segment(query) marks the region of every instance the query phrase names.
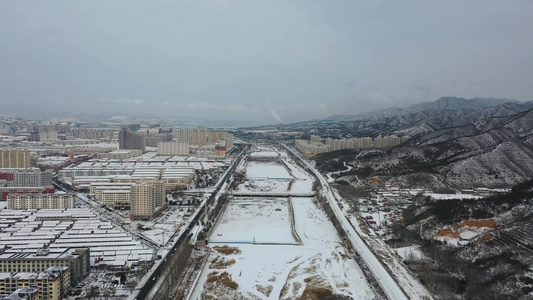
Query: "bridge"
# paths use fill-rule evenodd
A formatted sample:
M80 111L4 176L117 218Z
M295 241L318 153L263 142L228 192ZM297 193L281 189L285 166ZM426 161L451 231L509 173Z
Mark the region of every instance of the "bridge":
M241 192L237 191L229 191L224 194L236 197L279 197L283 198L288 197L313 197L315 196L315 192L311 191L312 192L300 192L288 191L284 192L280 191L272 192L257 192L245 191Z

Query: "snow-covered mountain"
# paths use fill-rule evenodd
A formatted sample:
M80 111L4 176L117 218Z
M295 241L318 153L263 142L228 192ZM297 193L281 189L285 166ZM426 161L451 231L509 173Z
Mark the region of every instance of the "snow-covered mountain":
M385 135L395 134L413 136L418 134L432 132L443 128L461 126L482 120L486 118L512 115L528 109L533 108L533 101L522 103L506 99L480 98L469 99L450 97L444 97L432 102L419 104L411 107L381 110L370 113L354 116L334 116L321 120L304 122L292 124L286 126L306 130L312 130L322 136L341 137L353 137Z
M517 101L509 99L483 98L477 98L469 99L454 97L442 97L437 100L432 102L426 102L403 108L393 108L378 110L373 112L355 115L335 115L322 119L322 121L344 121L367 120L376 120L384 118L389 118L399 116L410 115L423 112L426 114L439 111L445 111L462 113L473 110L478 110L482 108L500 105L506 103L517 103Z
M491 109L490 113L482 109L477 114L487 118L473 117L469 123L468 119L462 122L467 124L450 127L433 129L427 132L418 133L405 143L388 151L378 150L364 150L356 160L354 155L340 154L346 162L353 164L355 168L350 172L340 174L346 176L358 175L359 177L382 176L391 178L398 177L408 181L412 179L416 182L417 178L424 178L423 174L430 174L425 178L433 178L430 182L424 183L430 187L441 186L446 186L454 188L487 187L509 187L533 178L533 109L526 110L512 115L507 115L511 110L503 111L501 107ZM325 165L329 161L335 161L339 159L334 152L329 154L316 156L317 165ZM497 116L500 112L504 116ZM351 176L346 179L351 180Z

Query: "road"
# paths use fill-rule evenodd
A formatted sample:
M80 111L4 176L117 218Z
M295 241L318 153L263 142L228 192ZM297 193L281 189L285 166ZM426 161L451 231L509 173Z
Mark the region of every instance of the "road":
M248 148L245 148L231 166L216 184L216 187L208 199L202 203L201 207L197 210L185 229L180 235L169 252L166 257L173 256L181 244L187 239L198 222L202 218L206 208L209 204L213 202L219 192L224 184L233 173L236 167L242 158L246 153ZM151 291L160 278L162 274L165 274L166 268L170 266L164 263L160 263L150 276L150 280L147 280L144 284L138 291L137 295L132 295L127 299L132 299L141 300L153 295L155 291Z
M389 273L378 259L368 247L359 235L347 220L339 206L328 184L322 175L297 153L290 148L286 147L287 150L294 154L319 180L325 195L336 217L339 221L355 249L361 257L381 287L388 298L392 300L407 300L409 299L399 285Z

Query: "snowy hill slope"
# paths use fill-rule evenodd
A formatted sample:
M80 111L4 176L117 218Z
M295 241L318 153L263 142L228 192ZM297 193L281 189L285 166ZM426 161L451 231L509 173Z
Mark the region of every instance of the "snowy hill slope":
M510 116L492 117L462 126L458 126L436 130L432 132L418 134L405 143L388 151L380 150L364 150L357 159L353 159L358 153L353 153L349 155L343 154L343 160L355 167L347 172L340 172L339 177L354 175L364 178L374 176L384 176L389 177L411 175L426 173L434 174L444 186L449 186L455 188L468 188L473 186L486 187L504 187L516 184L533 178L533 108ZM324 166L339 159L334 152L316 156L317 166Z
M533 108L533 101L521 103L515 101L504 99L480 98L469 99L450 97L445 97L432 102L419 104L411 107L381 110L356 116L338 115L321 120L285 125L289 128L312 131L322 136L337 137L355 137L385 135L395 134L413 136L418 134L432 132L440 129L471 124L487 118L509 116Z

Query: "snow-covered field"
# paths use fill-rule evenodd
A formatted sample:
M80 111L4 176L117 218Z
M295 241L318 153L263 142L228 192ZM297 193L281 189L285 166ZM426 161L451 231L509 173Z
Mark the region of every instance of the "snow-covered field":
M266 157L277 158L279 155L279 153L275 151L257 151L259 152L254 152L250 153L250 157Z
M258 162L253 161L247 163L246 170L246 176L249 178L259 178L282 179L294 179L283 166L279 164L271 162L272 163Z
M291 230L286 199L246 198L237 198L230 201L223 216L218 223L214 230L209 240L214 243L227 242L251 243L255 240L258 243L296 243L291 234Z
M296 228L303 242L303 246L275 245L243 245L227 244L239 249L240 253L228 255L222 255L216 251L212 252L209 261L219 260L221 256L225 261L234 260L236 261L225 269L211 268L207 267L203 272L198 286L192 299L200 299L204 284L212 272L228 272L231 279L237 283L238 287L234 294L227 294L228 300L242 295L245 299L295 299L301 296L307 287L321 287L332 291L337 294L348 296L354 299L373 299L375 296L354 259L348 257L333 226L324 213L310 198L294 198L293 203ZM243 228L254 227L258 224L257 219L250 217L247 221L239 220L234 220L233 236L249 231ZM216 290L206 293L214 295L219 299L227 299L220 295L221 290ZM254 214L262 214L262 209L256 205ZM265 224L265 229L272 225L275 230L276 222L272 224ZM217 238L216 233L217 229L211 239Z
M296 299L311 291L321 290L358 299L372 299L376 297L356 262L348 255L334 227L322 209L315 203L313 198L292 198L295 228L302 241L302 245L286 245L228 244L234 252L225 254L215 248L224 244L209 244L213 249L194 292L192 299L202 299L202 293L221 299ZM261 239L277 242L284 240L295 241L292 237L287 204L288 199L250 199L238 198L231 201L210 237L210 241L250 241L255 237L257 242ZM287 173L283 176L296 177L292 187L293 191L311 191L313 183L312 177L293 164L285 155L280 155L288 162L292 175L288 173L284 167L278 164L259 162L248 163L247 175L253 177L282 177L281 170ZM222 282L230 283L225 286Z
M291 180L282 180L260 179L250 179L244 184L239 185L237 190L240 192L247 192L251 191L258 192L256 191L267 192L283 192L287 191Z

